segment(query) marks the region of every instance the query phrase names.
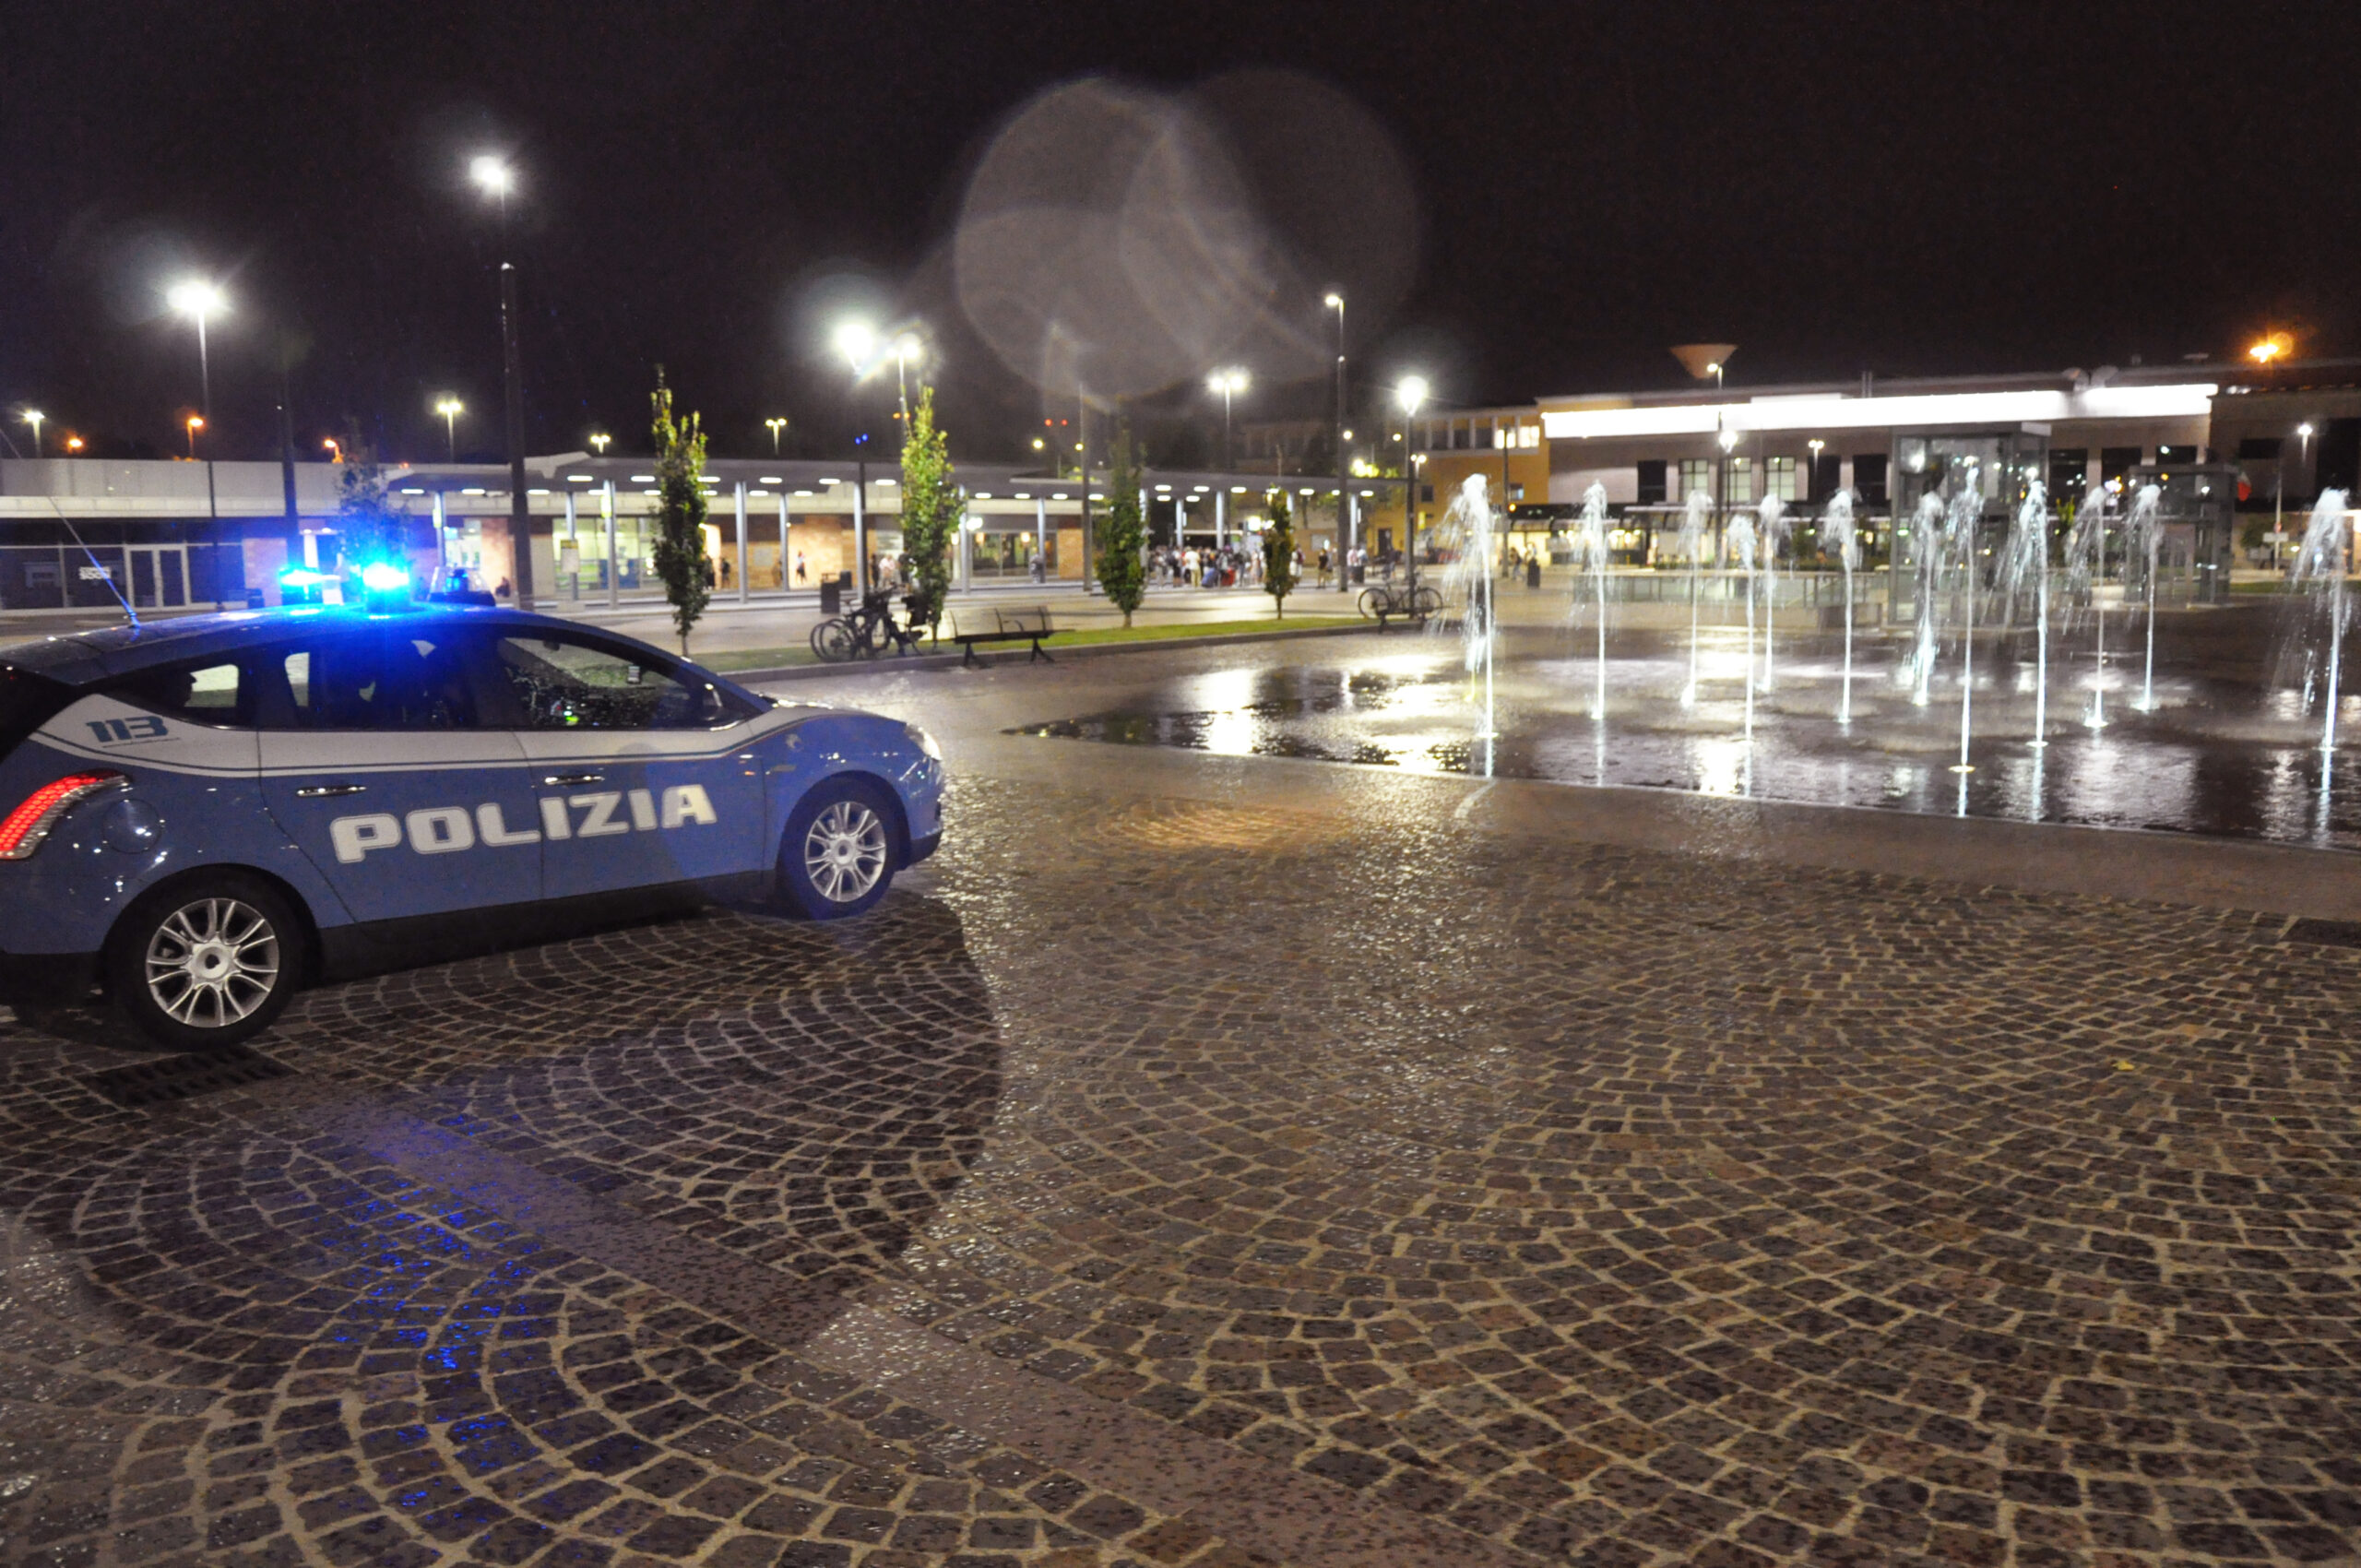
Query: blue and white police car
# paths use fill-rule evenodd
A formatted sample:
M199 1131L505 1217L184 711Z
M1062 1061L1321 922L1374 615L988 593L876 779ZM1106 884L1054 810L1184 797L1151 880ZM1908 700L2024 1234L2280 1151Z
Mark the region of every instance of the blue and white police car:
M155 1040L180 1048L233 1044L268 1026L301 984L491 950L722 897L768 897L813 920L856 915L879 901L896 871L926 858L939 844L943 775L936 744L919 728L867 713L774 702L635 640L522 612L418 604L386 613L332 607L209 615L0 647L0 1000L23 1007L87 996L93 984Z

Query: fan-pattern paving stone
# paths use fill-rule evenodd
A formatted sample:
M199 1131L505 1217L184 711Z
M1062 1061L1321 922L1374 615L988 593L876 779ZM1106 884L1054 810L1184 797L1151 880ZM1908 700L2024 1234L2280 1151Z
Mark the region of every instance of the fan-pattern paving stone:
M1560 843L964 781L943 855L872 921L840 930L723 913L315 992L263 1045L300 1077L144 1113L115 1109L82 1079L130 1058L89 1018L1 1030L0 1556L25 1562L1241 1562L1251 1546L1088 1483L690 1304L655 1265L580 1254L303 1120L303 1104L371 1096L825 1297L843 1296L1204 1439L1532 1555L1599 1563L2172 1563L2330 1561L2361 1552L2355 974L2348 953L2281 941L2277 917L2054 897Z

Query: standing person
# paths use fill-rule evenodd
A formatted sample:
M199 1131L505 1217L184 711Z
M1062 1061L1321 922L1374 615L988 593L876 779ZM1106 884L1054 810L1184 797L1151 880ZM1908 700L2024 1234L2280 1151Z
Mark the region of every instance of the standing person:
M1324 588L1328 584L1331 568L1331 560L1329 549L1323 547L1317 552L1317 567L1318 586Z
M807 581L806 563L804 553L799 550L794 556L794 576L799 587Z

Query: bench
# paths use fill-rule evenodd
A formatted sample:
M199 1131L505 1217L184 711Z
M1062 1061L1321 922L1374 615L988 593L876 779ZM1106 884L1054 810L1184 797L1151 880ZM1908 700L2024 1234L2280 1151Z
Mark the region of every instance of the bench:
M1027 610L995 610L951 614L950 639L963 647L962 667L981 663L975 655L978 645L1023 641L1030 644L1029 664L1033 659L1054 662L1053 657L1041 646L1043 640L1056 634L1047 607L1037 607Z

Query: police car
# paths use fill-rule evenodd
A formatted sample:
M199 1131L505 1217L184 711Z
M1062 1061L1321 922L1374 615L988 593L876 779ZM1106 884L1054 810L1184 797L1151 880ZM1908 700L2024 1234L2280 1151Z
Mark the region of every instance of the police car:
M0 1000L21 1007L70 1001L97 985L150 1038L179 1048L228 1045L267 1028L300 985L532 941L721 897L769 896L813 920L857 915L881 899L896 872L931 854L941 837L941 754L922 730L871 714L770 701L637 641L550 618L499 609L420 605L387 613L326 608L209 615L0 647Z

